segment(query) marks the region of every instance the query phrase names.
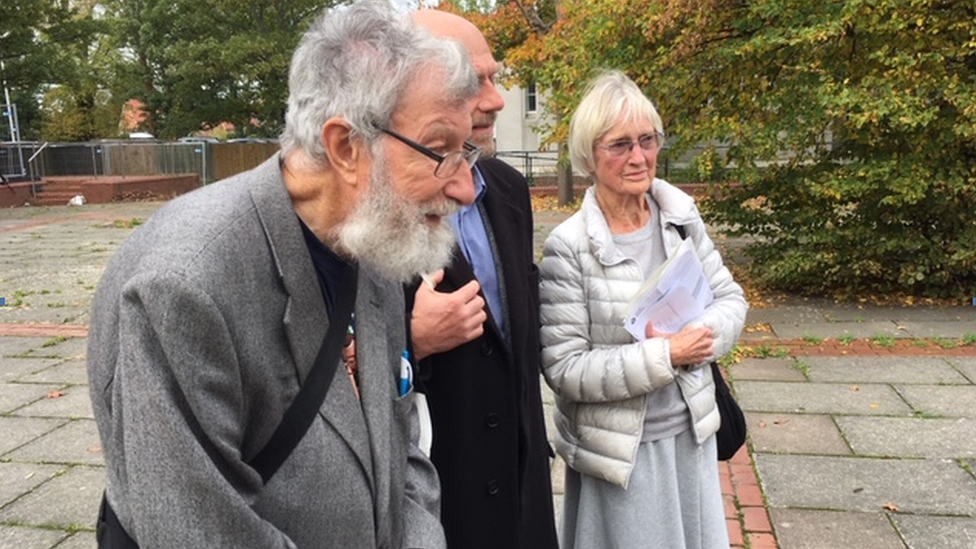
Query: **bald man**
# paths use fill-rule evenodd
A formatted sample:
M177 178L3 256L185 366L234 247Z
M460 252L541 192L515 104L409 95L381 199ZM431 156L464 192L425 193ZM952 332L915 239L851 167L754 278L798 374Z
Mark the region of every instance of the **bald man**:
M552 454L546 436L540 389L538 269L533 262L533 222L527 183L521 173L494 157L494 121L505 104L493 81L499 68L482 33L471 23L455 15L433 9L414 12L414 21L435 35L455 39L465 47L481 84L472 115L472 141L485 152L472 170L476 201L450 218L459 242L449 267L431 274L431 283L409 288L406 295L413 297L410 328L420 388L429 403L433 435L431 456L440 477L442 490L442 520L450 549L557 549L549 468Z

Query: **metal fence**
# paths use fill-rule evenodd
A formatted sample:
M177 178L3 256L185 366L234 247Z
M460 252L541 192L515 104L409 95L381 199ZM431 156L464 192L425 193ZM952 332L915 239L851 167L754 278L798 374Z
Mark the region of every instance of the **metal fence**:
M0 174L8 181L37 181L45 177L73 175L116 176L196 173L205 184L231 176L256 166L280 150L277 143L256 143L162 142L155 140L105 140L96 142L66 143L32 142L0 143ZM526 175L531 183L556 179L559 155L554 151L513 151L498 151L498 156ZM658 163L658 176L667 178L671 176L681 177L681 171L688 168L688 160L701 150L695 149L676 161L663 154Z
M247 170L259 164L279 150L277 143L192 143L127 140L76 143L22 142L0 144L0 173L8 181L34 181L53 176L116 176L196 173L204 184Z

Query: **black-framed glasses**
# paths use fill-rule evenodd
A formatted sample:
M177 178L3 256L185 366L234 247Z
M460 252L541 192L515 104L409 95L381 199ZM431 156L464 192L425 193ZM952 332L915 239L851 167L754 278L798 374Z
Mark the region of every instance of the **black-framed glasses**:
M653 132L655 133L645 134L639 137L636 142L629 139L618 140L606 145L597 145L595 146L607 151L612 156L617 157L625 155L630 153L635 143L639 144L642 150L647 151L658 149L663 146L665 135L660 132Z
M453 176L457 171L462 163L466 161L469 167L473 166L481 154L481 149L466 141L463 150L450 152L444 155L438 153L392 130L385 128L377 128L382 132L391 136L431 159L437 162L434 172L435 177L444 179Z

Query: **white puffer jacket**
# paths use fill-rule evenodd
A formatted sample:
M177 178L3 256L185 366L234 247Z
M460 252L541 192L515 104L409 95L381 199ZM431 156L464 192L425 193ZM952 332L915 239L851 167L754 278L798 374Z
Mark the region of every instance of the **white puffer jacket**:
M556 394L556 449L572 469L626 488L642 435L647 393L676 380L691 412L695 432L699 445L718 430L720 420L714 398L714 384L706 362L691 371L672 368L667 341L659 337L637 342L623 327L625 306L645 280L637 263L619 253L591 187L587 190L580 210L552 231L546 241L540 268L542 366L547 381ZM741 287L734 282L709 236L692 197L666 182L655 178L650 193L659 206L664 245L669 258L682 242L675 225L683 226L695 248L715 298L696 324L711 328L716 358L729 351L743 328L747 307Z

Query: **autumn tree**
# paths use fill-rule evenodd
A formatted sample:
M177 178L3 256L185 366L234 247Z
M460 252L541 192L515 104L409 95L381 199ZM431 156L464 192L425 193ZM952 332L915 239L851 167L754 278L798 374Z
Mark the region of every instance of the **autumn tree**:
M129 85L128 94L143 101L148 118L146 129L159 137L174 138L226 121L233 122L240 133L277 136L282 126L287 95L287 75L291 54L310 18L334 1L300 0L285 2L261 0L106 0L106 5L123 48L129 56L120 74Z
M95 16L96 0L78 0L72 3L74 10L68 22L60 27L54 35L61 46L56 53L59 71L47 85L41 101L42 107L41 139L51 141L85 141L100 138L115 137L118 131L118 120L124 98L112 93L112 83L115 79L113 67L121 57L120 52L113 48L108 25Z
M504 53L505 64L521 79L551 90L548 107L557 122L548 135L558 140L588 78L601 67L618 68L630 75L657 105L665 121L670 156L705 147L695 162L701 173L724 180L711 210L711 221L726 225L733 235L751 235L752 275L769 286L814 294L931 296L966 299L976 294L976 80L976 8L972 3L943 0L757 0L560 0L560 15L546 34L528 33Z

